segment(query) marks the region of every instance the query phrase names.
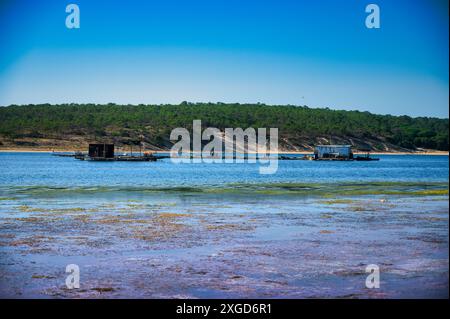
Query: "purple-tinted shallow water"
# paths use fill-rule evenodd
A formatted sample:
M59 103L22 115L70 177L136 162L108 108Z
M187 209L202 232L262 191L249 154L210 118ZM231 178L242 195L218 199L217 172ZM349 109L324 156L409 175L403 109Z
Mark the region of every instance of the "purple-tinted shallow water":
M391 197L386 203L376 196L352 198L351 204L329 204L317 199L258 198L242 196L226 196L218 203L205 196L152 196L145 200L113 201L87 197L28 201L28 206L20 211L14 210L15 204L11 204L9 214L2 206L1 233L1 270L0 293L3 297L22 298L80 297L195 298L202 297L251 298L355 297L359 298L446 297L448 288L448 204L443 197ZM78 264L81 270L81 288L72 290L65 289L65 267L69 264ZM369 263L380 266L381 278L380 289L365 289L365 268Z

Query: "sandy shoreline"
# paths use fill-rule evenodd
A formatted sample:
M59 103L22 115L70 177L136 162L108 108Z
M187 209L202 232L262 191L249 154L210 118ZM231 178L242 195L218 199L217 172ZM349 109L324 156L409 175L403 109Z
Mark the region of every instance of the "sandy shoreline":
M8 152L13 153L41 153L64 152L74 152L80 150L62 149L32 149L34 148L29 149L19 148L21 149L16 148L12 149L4 148L6 149L0 149L0 153L4 153ZM449 156L449 151L431 151L429 152L371 152L370 155L432 155ZM314 152L302 152L284 151L282 150L278 152L281 154L304 155L312 154ZM152 152L157 154L162 153L168 153L170 150L164 151L156 151L146 150L146 152ZM119 153L125 152L129 152L126 150L122 150L119 149L115 151ZM354 152L354 154L364 154L366 153L360 152Z

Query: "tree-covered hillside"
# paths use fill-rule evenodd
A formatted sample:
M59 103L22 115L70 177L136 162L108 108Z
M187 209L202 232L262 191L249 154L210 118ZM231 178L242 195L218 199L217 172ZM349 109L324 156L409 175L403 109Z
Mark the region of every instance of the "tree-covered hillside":
M93 104L31 105L0 107L0 146L14 145L39 146L57 141L72 140L83 141L106 140L121 144L126 144L142 139L154 148L166 149L170 146L169 135L172 129L178 127L191 128L193 119L200 119L204 127L230 128L265 127L278 127L280 135L280 144L284 149L297 150L309 149L313 144L329 142L330 137L333 143L350 143L358 147L368 147L376 150L415 149L420 148L442 150L449 150L449 120L425 117L413 118L406 116L375 115L368 112L350 111L341 111L294 106L254 104L192 103L183 102L179 105L97 105Z

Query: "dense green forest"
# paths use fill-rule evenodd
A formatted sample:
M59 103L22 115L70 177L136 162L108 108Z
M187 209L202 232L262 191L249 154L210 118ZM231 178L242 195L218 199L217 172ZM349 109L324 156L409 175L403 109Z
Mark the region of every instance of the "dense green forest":
M387 144L407 149L427 148L425 149L448 150L449 144L449 120L423 117L413 118L406 116L377 115L367 112L309 108L304 106L252 104L194 103L184 102L178 105L97 105L93 104L31 105L0 107L0 134L4 142L24 138L42 139L51 137L62 139L66 136L89 136L97 139L101 138L110 139L118 143L125 143L143 137L148 143L161 147L170 146L169 135L171 130L176 127L190 128L194 119L202 119L202 126L219 128L278 127L281 143L303 145L316 142L320 138L331 138L340 142L357 140L364 145L364 141L370 141L367 145L373 149L383 150Z

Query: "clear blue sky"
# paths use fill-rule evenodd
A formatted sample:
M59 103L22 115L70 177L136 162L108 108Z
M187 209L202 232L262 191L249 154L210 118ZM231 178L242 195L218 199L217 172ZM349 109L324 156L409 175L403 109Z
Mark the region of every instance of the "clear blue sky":
M428 0L320 0L316 1L272 0L147 0L109 1L92 0L48 1L2 0L0 4L0 105L35 103L150 103L178 103L184 101L260 102L270 104L291 104L338 109L355 109L384 114L448 117L449 54L448 31L448 1ZM377 3L381 10L381 29L366 29L365 24L365 6L370 3ZM65 28L65 6L70 3L78 3L81 13L81 29Z

